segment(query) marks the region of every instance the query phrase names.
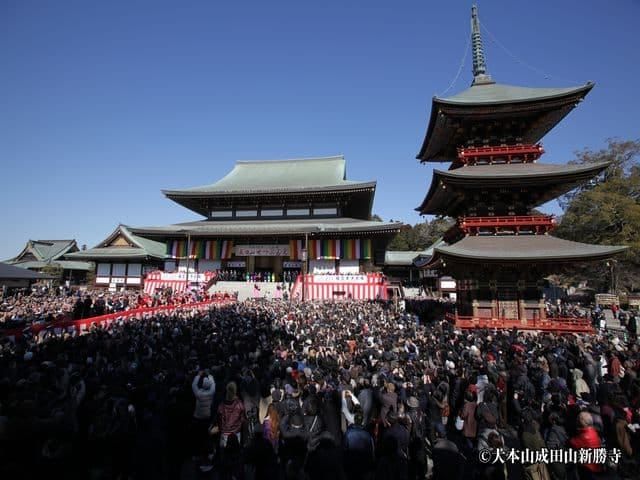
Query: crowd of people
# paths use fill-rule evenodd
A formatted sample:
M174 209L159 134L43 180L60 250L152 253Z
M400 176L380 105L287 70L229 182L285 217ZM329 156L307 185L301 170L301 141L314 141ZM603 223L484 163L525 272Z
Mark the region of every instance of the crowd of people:
M200 291L191 291L175 292L168 288L160 289L151 295L138 291L128 290L113 292L97 289L85 289L62 287L51 287L37 285L31 288L19 290L0 299L0 329L23 327L39 322L50 322L67 318L77 320L126 311L137 308L155 307L165 305L179 305L204 301L211 297L208 293Z
M419 323L414 313L402 312L383 302L292 303L281 301L250 300L201 312L185 309L172 315L157 315L95 328L80 336L65 334L2 340L0 347L0 477L5 478L71 478L167 479L188 478L253 479L448 479L557 479L638 478L640 398L640 349L613 334L559 335L511 331L457 331L448 322ZM546 448L607 448L607 461L587 460L575 464L545 461L541 455L514 462L486 461L482 452L506 459L509 450L541 452Z

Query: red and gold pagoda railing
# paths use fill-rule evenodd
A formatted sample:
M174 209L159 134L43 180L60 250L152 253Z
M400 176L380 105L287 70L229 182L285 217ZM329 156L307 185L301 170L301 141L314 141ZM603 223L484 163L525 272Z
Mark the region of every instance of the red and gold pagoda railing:
M530 319L524 320L509 318L493 318L466 316L461 316L454 313L446 313L446 319L452 323L458 328L463 329L506 329L531 330L555 333L594 333L595 331L589 319L573 317L551 317L543 319Z
M469 235L474 236L484 234L494 235L507 234L513 234L517 235L523 232L530 234L542 234L547 233L554 229L556 225L555 217L552 215L523 215L519 216L485 216L479 217L469 216L459 217L454 225L446 232L444 237L445 241L453 243L463 236Z
M518 162L518 163L535 161L541 157L544 152L543 147L539 144L519 144L517 145L483 146L484 147L462 147L458 149L458 159L460 163L472 165L478 163L507 163Z

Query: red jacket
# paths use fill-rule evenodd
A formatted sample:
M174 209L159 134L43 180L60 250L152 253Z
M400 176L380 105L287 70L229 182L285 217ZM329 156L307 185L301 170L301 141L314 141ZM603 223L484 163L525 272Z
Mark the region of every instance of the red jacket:
M570 439L568 444L575 449L593 449L601 447L601 440L597 431L594 427L586 427L584 428L578 429L578 434ZM597 464L585 464L582 466L592 472L598 472L602 471L601 465Z
M221 432L225 434L231 434L240 432L242 428L242 425L245 419L245 412L243 403L240 399L236 398L231 402L225 401L219 405L218 411L219 427Z

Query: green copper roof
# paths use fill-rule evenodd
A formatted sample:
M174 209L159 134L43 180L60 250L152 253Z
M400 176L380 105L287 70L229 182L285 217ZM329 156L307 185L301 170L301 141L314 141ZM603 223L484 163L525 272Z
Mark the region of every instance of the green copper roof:
M398 222L385 222L355 219L344 218L321 219L288 219L233 221L199 221L155 227L131 227L131 229L139 235L184 236L188 234L206 236L278 235L302 234L306 233L315 234L340 234L378 232L397 232L403 224Z
M593 176L607 168L612 163L609 161L578 164L521 163L484 165L468 165L458 168L444 171L435 168L434 173L438 176L450 179L482 179L483 181L489 179L512 179L542 177L554 177L560 175L577 175L583 173Z
M96 259L123 258L128 259L152 257L158 259L165 259L166 247L165 243L141 237L131 232L129 227L120 224L105 240L93 248L65 255L66 257L76 259ZM111 246L110 242L120 235L127 239L130 244L129 246Z
M77 245L75 240L29 240L19 255L7 261L7 263L12 264L20 263L22 257L26 255L39 261L47 262L58 259L71 250L77 249Z
M597 175L608 167L610 161L586 164L555 164L533 163L482 165L466 166L447 171L434 169L430 187L422 203L415 209L423 214L439 214L451 216L457 216L471 200L464 195L483 190L505 188L515 191L521 188L538 189L537 195L530 207L536 207L565 193Z
M576 94L585 91L585 93L593 87L593 83L588 83L583 86L563 88L535 88L515 86L505 84L493 83L473 84L470 88L450 97L441 98L435 97L434 102L450 104L471 105L489 105L509 103L528 102L553 99L555 97L563 97Z
M370 188L375 187L375 182L359 182L346 180L346 165L343 155L333 157L268 161L239 161L227 175L213 184L180 190L162 190L167 197L180 196L213 195L280 192L295 192L319 190L337 190L355 188Z
M385 260L384 264L387 266L413 266L413 262L416 257L423 252L417 251L385 251Z
M93 268L90 262L75 261L67 260L55 260L50 262L44 261L30 261L13 264L17 267L28 269L40 269L44 268L48 266L56 266L66 270L74 270L89 271Z
M523 235L491 236L468 236L449 246L439 246L434 249L433 259L441 258L460 259L467 261L478 261L498 263L503 262L526 262L530 261L541 262L553 261L554 262L604 259L624 251L628 246L609 246L585 244L562 239L548 235Z

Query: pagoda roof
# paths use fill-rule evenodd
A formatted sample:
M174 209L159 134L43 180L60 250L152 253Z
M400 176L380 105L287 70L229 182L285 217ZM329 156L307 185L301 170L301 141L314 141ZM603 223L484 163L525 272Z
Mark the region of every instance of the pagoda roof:
M238 161L230 172L217 182L208 185L178 190L162 190L168 198L175 199L181 197L201 197L258 194L289 193L300 193L368 189L375 189L376 181L362 182L346 180L346 163L343 156L314 158L265 161Z
M538 196L531 207L535 207L566 193L581 184L597 175L609 166L611 162L602 162L583 164L546 164L545 163L524 163L481 165L467 165L451 170L446 171L435 169L429 190L422 203L415 209L423 214L438 214L454 216L464 200L464 190L482 190L509 187L516 189L527 187L539 188Z
M474 144L477 140L484 141L495 135L500 140L500 136L509 137L511 141L522 143L535 144L570 112L589 92L595 85L591 82L581 86L562 88L530 88L490 82L475 82L470 88L450 97L433 97L430 120L425 138L417 158L423 162L430 161L455 161L458 147Z
M536 101L536 102L572 96L582 92L586 93L593 87L593 83L588 83L582 86L575 87L555 88L539 88L525 87L496 83L476 83L467 89L459 93L449 97L434 97L434 101L440 104L459 105L494 105L529 102Z
M622 252L629 247L623 246L610 246L586 244L562 239L548 235L520 235L498 236L488 235L490 236L468 236L451 245L444 245L436 247L432 258L429 263L433 265L439 260L450 261L460 260L466 263L476 262L485 263L552 262L577 261L584 260L588 261L601 260Z
M95 247L66 255L67 258L78 259L96 260L127 259L131 260L155 258L156 259L165 259L166 245L162 242L157 241L142 237L133 233L130 228L124 225L119 225L109 236Z
M243 236L252 235L257 236L315 234L356 234L379 233L396 233L404 225L399 222L386 222L340 217L329 219L292 219L213 221L206 220L154 227L141 227L131 228L137 235L172 236L190 234L194 236Z

